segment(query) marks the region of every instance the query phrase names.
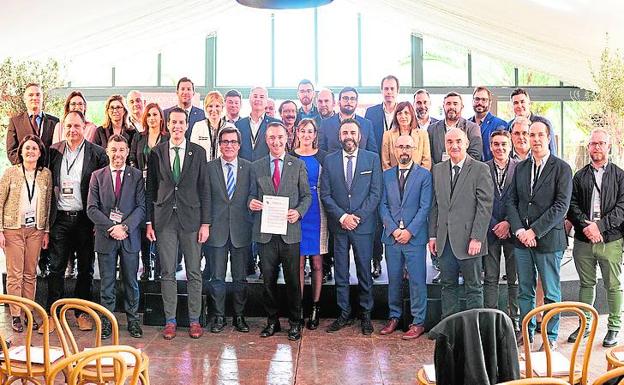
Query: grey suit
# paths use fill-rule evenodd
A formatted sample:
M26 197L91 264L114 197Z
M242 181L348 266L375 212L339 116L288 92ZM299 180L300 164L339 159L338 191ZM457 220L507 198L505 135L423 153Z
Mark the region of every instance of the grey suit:
M466 156L451 197L451 164L449 160L434 165L432 172L433 176L434 194L429 222L429 236L436 239L436 247L440 262L442 290L442 316L445 317L459 311L458 282L459 270L463 273L466 292L466 308L483 308L483 293L480 279L481 271L481 257L487 253L487 232L493 205L494 188L488 165ZM481 251L476 255L472 256L468 254L468 246L471 239L481 241Z
M288 294L289 320L291 324L301 323L301 294L299 274L301 229L300 220L294 223L288 223L286 235L274 235L260 232L261 212L256 212L253 230L253 240L259 244L262 270L264 278L264 304L268 317L269 323L276 322L278 309L277 280L278 265L282 264ZM248 204L252 199L263 200L264 195L273 195L289 197L289 208L298 211L300 218L304 216L311 204L311 196L305 163L289 154L285 154L282 162L280 183L276 191L274 187L270 167L270 156L266 156L253 163L251 177L252 181Z
M466 133L469 141L469 146L467 150L468 155L481 162L483 149L483 141L481 135L480 127L475 123L460 117L457 127ZM430 143L431 156L433 164L442 162L442 154L445 153L445 139L444 139L446 132L445 119L433 123L428 127L428 131Z

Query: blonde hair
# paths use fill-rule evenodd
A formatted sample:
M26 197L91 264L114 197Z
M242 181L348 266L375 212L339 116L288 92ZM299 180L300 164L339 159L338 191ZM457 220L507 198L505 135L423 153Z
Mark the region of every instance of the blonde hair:
M205 98L204 101L204 110L206 109L208 105L216 101L222 105L223 107L224 103L224 98L222 94L218 91L214 90L216 91L211 91L207 93Z

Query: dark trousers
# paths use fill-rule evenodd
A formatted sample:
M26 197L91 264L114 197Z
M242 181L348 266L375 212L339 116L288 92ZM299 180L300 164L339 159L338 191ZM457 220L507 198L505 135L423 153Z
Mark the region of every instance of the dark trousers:
M323 263L323 274L326 275L330 272L331 269L334 265L334 252L333 254L334 247L333 245L334 241L334 237L333 232L328 232L328 253L322 255L323 260L322 265Z
M160 261L159 261L157 248L155 242L153 243L147 239L146 234L146 228L142 226L141 231L141 259L144 269L150 269L152 257L154 260L154 264L155 276L160 275Z
M343 317L348 319L351 314L351 307L349 299L349 267L350 265L349 248L353 247L355 261L359 288L359 302L363 313L369 315L373 307L372 287L373 283L370 266L372 257L373 241L370 234L358 234L351 232L344 233L335 233L334 238L335 285L336 289L337 303Z
M441 296L442 318L445 318L460 311L459 292L459 287L458 280L460 270L464 278L464 282L466 305L466 309L483 308L483 289L481 281L481 277L482 257L477 257L466 259L460 259L456 258L448 240L439 258L441 277Z
M301 297L300 280L299 276L300 272L300 242L289 244L285 243L280 235L273 235L270 241L264 244L258 243L260 253L263 276L264 292L264 304L267 315L270 322L277 321L278 317L279 301L277 290L277 281L279 264L281 263L286 286L288 306L288 313L290 324L301 323Z
M94 248L93 225L84 212L85 211L71 212L58 211L53 225L50 232L50 252L49 256L50 262L50 273L48 277L48 289L47 308L49 309L54 302L64 296L64 276L69 257L76 253L78 263L77 267L78 275L73 297L92 301L92 285L94 269Z
M500 262L502 253L504 253L506 274L507 275L508 297L508 314L512 319L519 320L518 293L518 277L515 258L513 252L514 248L512 240L504 240L498 239L488 243L488 254L483 256L484 280L484 307L498 309L500 269Z
M383 258L384 245L381 240L382 236L383 229L383 225L382 221L378 218L373 241L372 259L379 263Z
M207 260L210 264L209 272L210 272L208 288L213 303L215 316L225 316L225 310L226 288L225 280L228 258L229 253L233 288L233 306L235 316L243 316L245 306L247 299L247 289L246 272L248 256L251 251L250 246L246 246L238 248L234 247L229 239L225 246L221 247L209 247ZM206 270L204 270L203 277L205 281L205 277Z
M100 304L112 312L114 312L116 300L116 272L117 260L119 256L120 270L124 291L124 310L127 316L128 322L139 320L138 314L139 302L139 288L137 279L137 275L139 264L139 257L138 253L129 253L124 250L121 242L117 242L118 246L109 253L98 253L98 263L101 281L100 296Z

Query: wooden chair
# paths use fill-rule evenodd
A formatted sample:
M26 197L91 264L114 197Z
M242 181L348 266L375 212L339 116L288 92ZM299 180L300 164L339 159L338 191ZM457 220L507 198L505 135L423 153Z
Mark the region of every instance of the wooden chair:
M620 377L624 377L624 367L618 367L605 373L597 378L593 383L593 385L603 385L608 381L619 378ZM624 379L617 384L620 385L624 385Z
M47 313L40 305L33 301L18 296L8 295L0 295L0 304L5 304L18 306L27 319L27 325L25 329L25 340L23 346L15 346L10 349L8 349L5 337L0 334L0 343L4 358L0 365L0 383L4 385L8 385L18 380L24 383L28 382L39 385L44 384L50 372L50 354L49 331L50 326ZM40 321L44 331L42 338L43 364L32 363L32 342L33 332L32 327L34 319L33 312ZM9 351L16 349L25 349L26 360L22 361L12 360L9 355Z
M607 371L620 367L624 366L624 361L621 360L617 358L615 353L624 352L624 346L618 346L610 348L605 352L605 354L607 362Z
M417 381L419 385L434 385L437 383L429 381L425 373L425 372L424 368L421 368L417 373Z
M112 327L111 346L115 346L119 345L119 330L118 323L114 314L102 306L96 303L81 299L73 298L64 298L56 301L52 306L50 311L55 324L57 333L66 357L77 354L81 352L75 338L71 328L67 320L67 315L70 310L84 312L93 319L95 331L94 342L91 347L96 348L102 347L102 324L101 317L105 317L110 322ZM140 380L143 385L149 385L149 358L144 352L142 356L140 372ZM95 379L95 377L89 377L88 373L83 371L83 377L90 379ZM114 374L109 370L109 374ZM113 377L109 377L109 382L112 378Z
M119 345L114 346L105 346L82 352L65 358L55 363L52 367L46 383L48 385L53 385L59 372L64 371L67 385L74 385L86 383L92 383L103 384L111 382L117 385L126 384L129 378L128 385L135 385L139 383L141 372L140 368L143 366L142 360L146 357L137 349L129 346ZM134 358L134 365L130 366L128 364L129 357Z
M568 382L562 379L553 377L541 377L537 378L528 378L510 381L508 382L500 383L497 385L570 385Z
M532 317L539 313L545 312L542 320L541 329L541 336L546 358L547 369L547 373L546 377L553 377L552 368L552 353L548 343L547 326L553 316L566 312L576 314L579 318L581 331L585 330L588 320L584 312L590 313L593 321L590 324L589 335L587 339L584 352L582 365L580 373L576 373L576 358L584 333L580 332L574 343L570 359L569 373L567 377L570 384L579 384L586 385L588 382L588 368L598 321L598 313L592 306L579 302L565 301L567 302L551 303L540 306L532 310L526 315L522 321L522 330L524 342L524 350L526 363L525 370L525 374L526 378L534 377L533 369L531 361L530 348L528 329L528 324Z

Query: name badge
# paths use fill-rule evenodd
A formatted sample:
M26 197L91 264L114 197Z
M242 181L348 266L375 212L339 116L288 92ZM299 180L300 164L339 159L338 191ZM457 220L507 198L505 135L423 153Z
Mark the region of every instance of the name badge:
M25 227L30 228L34 227L36 223L35 215L36 216L35 210L31 209L30 210L26 210L24 213L24 223Z
M61 196L64 198L69 199L73 198L74 190L74 181L69 180L71 181L64 181L62 182L61 191Z
M451 158L450 157L446 152L443 152L442 155L442 161L445 161Z
M110 220L116 223L121 223L123 218L123 213L117 209L115 208L111 210L109 217Z
M601 215L600 211L594 211L592 216L592 220L595 221L597 221L601 219Z
M146 180L147 176L147 170L143 170L143 179Z
M403 220L400 220L399 225L399 229L404 230L402 229L406 229L405 228Z

